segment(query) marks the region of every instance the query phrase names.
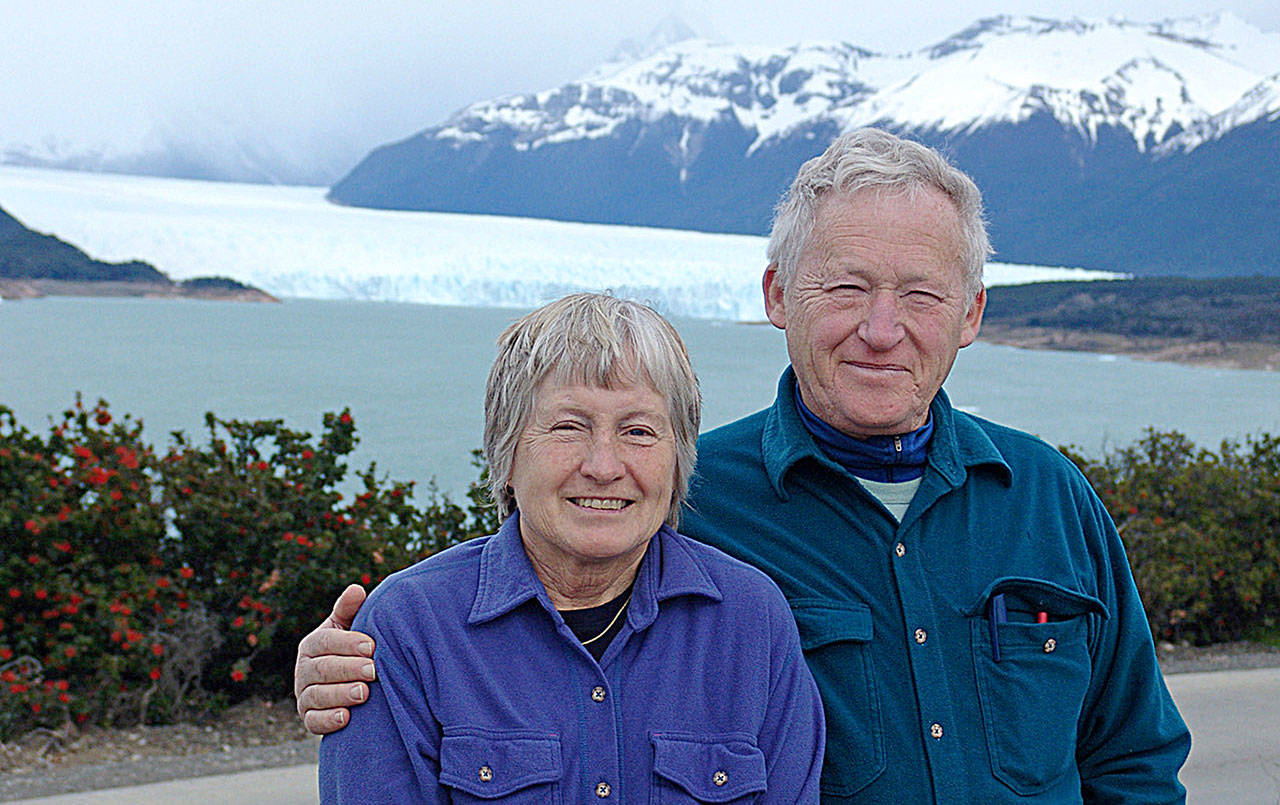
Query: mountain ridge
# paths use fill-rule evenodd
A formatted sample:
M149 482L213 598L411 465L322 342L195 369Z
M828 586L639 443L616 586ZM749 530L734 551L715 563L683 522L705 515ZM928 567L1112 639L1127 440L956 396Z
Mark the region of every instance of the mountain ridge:
M623 67L541 92L478 102L412 137L374 150L330 190L330 200L355 206L513 215L751 234L766 233L772 206L801 162L821 151L839 132L863 125L881 126L938 147L974 176L986 196L999 257L1014 262L1078 266L1136 273L1280 273L1280 236L1263 225L1280 180L1272 145L1280 128L1275 76L1280 67L1280 35L1266 34L1228 14L1153 23L1006 16L986 18L914 54L884 55L838 41L742 47L685 39ZM1226 233L1259 242L1248 259L1229 260L1233 245ZM1186 228L1187 217L1202 217L1205 226ZM1251 170L1240 172L1238 163L1252 154Z

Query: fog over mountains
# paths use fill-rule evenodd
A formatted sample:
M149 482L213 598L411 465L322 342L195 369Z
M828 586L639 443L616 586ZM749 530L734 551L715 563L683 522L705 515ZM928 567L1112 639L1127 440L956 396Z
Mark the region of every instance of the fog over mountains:
M1148 24L1014 17L987 18L930 47L908 54L878 54L844 42L806 42L779 48L731 46L685 37L678 25L668 26L662 39L599 68L580 80L535 94L481 101L409 139L378 148L332 188L330 198L338 203L381 208L486 213L754 234L766 232L772 207L801 162L821 151L841 130L877 125L939 147L976 178L985 195L998 259L1010 262L1079 266L1144 274L1280 274L1280 34L1264 33L1228 13Z

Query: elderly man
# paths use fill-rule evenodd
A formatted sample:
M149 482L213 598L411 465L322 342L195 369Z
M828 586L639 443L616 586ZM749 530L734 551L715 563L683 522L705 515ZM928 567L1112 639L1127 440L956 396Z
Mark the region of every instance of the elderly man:
M681 530L765 570L785 592L798 624L805 654L823 697L829 740L821 779L823 802L1182 801L1185 795L1177 777L1191 740L1160 676L1147 623L1116 529L1083 476L1052 447L1031 436L954 410L941 387L957 355L978 333L986 298L980 272L990 250L982 219L980 194L970 179L932 150L868 128L843 135L822 155L805 164L777 210L763 283L768 318L785 332L790 360L772 407L703 435L699 443L700 462ZM372 651L366 637L342 631L361 595L349 587L328 623L302 641L297 672L300 709L313 732L335 730L364 693L358 681Z

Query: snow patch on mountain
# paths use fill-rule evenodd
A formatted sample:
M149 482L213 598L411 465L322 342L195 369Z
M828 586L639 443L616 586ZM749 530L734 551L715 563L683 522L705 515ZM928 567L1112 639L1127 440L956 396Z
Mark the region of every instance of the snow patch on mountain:
M540 93L476 103L424 136L465 143L499 131L510 133L518 150L612 135L628 120L647 125L672 117L685 121L686 133L728 120L755 134L748 155L768 141L829 120L844 128L878 124L913 130L968 133L992 124L1020 122L1045 112L1091 141L1106 127L1129 131L1138 150L1145 150L1234 106L1262 79L1280 68L1280 35L1261 32L1229 13L1155 23L1006 16L984 19L947 39L913 53L885 55L840 42L809 42L784 47L732 46L686 37L626 66L612 63L580 81ZM688 137L682 135L677 161L689 162Z

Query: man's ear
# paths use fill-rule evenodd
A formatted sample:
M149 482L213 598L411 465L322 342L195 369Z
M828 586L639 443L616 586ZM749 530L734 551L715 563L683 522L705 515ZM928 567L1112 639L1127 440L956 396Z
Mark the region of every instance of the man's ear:
M775 327L785 330L786 324L785 299L784 288L778 276L778 264L776 262L770 264L765 270L762 281L765 309L768 319Z
M987 298L985 288L982 288L974 298L966 314L960 341L960 348L968 346L975 340L979 332Z

